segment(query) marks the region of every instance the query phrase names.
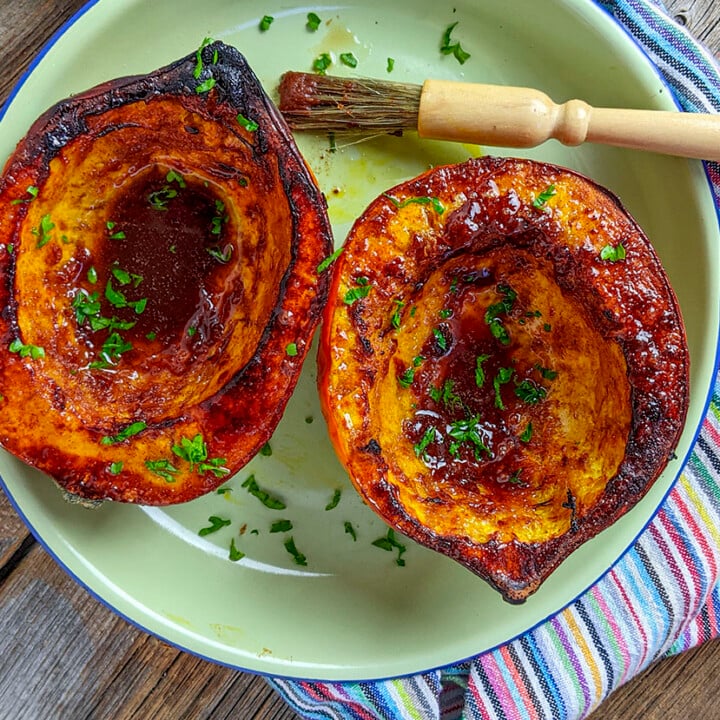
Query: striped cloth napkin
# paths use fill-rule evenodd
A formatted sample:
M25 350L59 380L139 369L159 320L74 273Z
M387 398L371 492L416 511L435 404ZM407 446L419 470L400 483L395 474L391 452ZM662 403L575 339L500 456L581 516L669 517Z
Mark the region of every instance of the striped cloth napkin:
M270 683L300 716L315 720L467 720L494 719L573 720L587 716L607 695L658 659L684 651L720 634L720 374L716 379L711 403L694 451L671 494L632 549L617 564L614 569L573 604L536 629L502 647L456 665L415 676L374 682L324 683L269 679ZM685 111L720 112L720 70L709 53L668 17L660 3L649 0L597 0L647 53L674 91ZM720 211L720 165L707 163L707 173Z

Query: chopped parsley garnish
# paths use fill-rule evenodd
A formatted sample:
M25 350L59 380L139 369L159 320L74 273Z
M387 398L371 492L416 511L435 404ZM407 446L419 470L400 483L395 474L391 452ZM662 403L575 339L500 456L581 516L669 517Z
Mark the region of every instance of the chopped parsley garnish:
M16 338L9 345L8 350L12 353L17 353L22 358L29 357L34 360L45 357L45 351L43 347L30 344L24 344L21 340Z
M198 536L206 536L216 532L223 528L231 525L231 519L224 519L214 515L212 515L207 518L210 525L202 528L198 532Z
M166 181L169 183L176 182L182 190L186 188L186 183L183 177L177 172L171 169L166 175Z
M269 442L266 442L261 448L259 452L260 456L268 457L272 456L273 452L271 446Z
M551 381L556 379L558 374L557 371L552 370L544 367L538 364L535 364L534 367L540 374L543 378Z
M109 238L115 240L122 239L126 239L126 234L122 231L118 231L109 235ZM111 221L107 221L106 226L107 229L111 234L117 223Z
M324 75L326 71L332 64L332 59L329 53L321 53L313 62L312 66L313 70L319 74Z
M515 386L515 395L527 404L537 404L546 397L547 393L545 388L536 384L530 380L525 379Z
M16 205L29 203L37 197L39 190L36 186L30 186L26 187L26 192L29 197L25 198L19 198L12 201L10 205Z
M116 444L124 441L146 429L147 425L144 421L136 421L127 426L116 435L112 436L104 436L101 440L101 445L107 445Z
M605 261L616 262L626 258L626 251L621 241L616 247L609 244L603 247L600 252L600 259Z
M328 139L329 147L328 149L330 153L334 153L337 151L337 147L335 133L332 131L328 131Z
M406 551L406 546L398 541L393 529L389 528L386 535L375 540L370 544L385 551L391 552L397 550L396 564L399 566L405 566L405 561L402 557Z
M448 347L448 343L447 338L445 334L442 329L438 328L434 328L432 331L436 344L441 351L446 351Z
M117 461L119 462L114 462L110 464L109 472L114 475L117 475L122 471L123 467L123 462L121 461Z
M318 274L320 274L327 270L332 263L339 257L343 250L343 247L339 247L341 248L336 249L332 254L328 256L318 265L316 270Z
M101 306L98 292L89 293L81 287L73 300L72 304L78 324L81 325L87 320L92 317L98 316L100 312Z
M556 194L556 189L554 184L550 184L546 189L539 193L532 203L534 207L538 209L542 207L546 204L548 200Z
M351 522L345 520L344 525L344 529L345 533L350 535L352 537L353 541L357 541L357 535L355 530Z
M207 459L208 452L206 444L201 434L197 434L191 439L186 437L182 437L179 444L172 445L172 451L175 455L188 462L192 469L197 464Z
M269 532L272 533L287 532L293 529L293 525L291 521L286 519L274 521L271 525Z
M197 334L198 330L198 328L194 326L191 326L187 328L187 334L189 337L193 337Z
M450 444L448 450L451 456L455 457L458 455L460 447L463 443L470 443L473 447L476 460L481 459L481 451L491 455L490 449L486 445L481 436L479 430L479 416L476 415L471 417L454 421L448 426L448 435L456 441Z
M441 201L436 197L423 196L406 198L405 200L401 201L384 192L385 197L391 201L396 208L401 209L411 204L428 205L432 205L434 210L439 214L444 214L445 208Z
M453 29L457 26L458 22L455 22L447 27L442 36L440 48L441 53L445 55L453 55L462 66L470 57L470 54L464 50L459 42L451 43L451 36Z
M88 282L92 283L90 284L94 284L97 282L98 278L97 272L94 266L92 266L88 269L87 276Z
M358 62L356 58L352 52L347 52L343 53L339 56L340 61L345 65L352 68L357 68Z
M45 214L41 219L39 228L35 227L31 229L31 233L37 237L38 239L36 247L40 248L47 244L52 239L51 232L55 228L55 224L51 220L50 214Z
M520 435L519 437L520 441L525 443L529 442L532 437L533 433L533 427L531 422L529 422L526 427Z
M391 324L394 329L399 329L401 325L402 319L402 310L406 304L400 300L394 300L395 308L391 316Z
M175 444L171 447L173 453L190 464L192 470L194 471L196 464L198 473L202 474L210 472L217 477L221 477L229 473L229 470L223 466L226 461L226 458L214 458L208 459L208 451L207 446L201 434L197 434L191 439L186 437L182 437L179 444Z
M413 446L416 456L426 458L426 448L436 439L437 433L436 427L432 427L427 428L421 440Z
M340 501L342 494L342 490L338 487L334 492L334 493L329 503L325 506L325 510L328 511L333 509L337 507Z
M132 350L132 344L124 340L117 331L113 331L106 339L102 346L99 360L91 362L89 366L92 369L103 369L109 367L114 364L120 357L124 353Z
M231 561L235 562L240 560L245 557L245 553L241 551L236 547L234 538L231 538L229 552L228 556Z
M415 371L415 367L408 367L398 378L398 382L400 386L407 389L411 386L414 380Z
M262 502L262 504L271 509L278 510L286 509L285 503L281 500L272 496L268 493L260 488L257 483L254 475L251 475L243 482L242 487L247 489L248 492Z
M484 354L476 357L475 376L475 381L478 388L483 388L486 378L484 370L483 365L491 356Z
M386 72L388 73L392 72L394 68L395 62L394 58L390 57L387 58Z
M502 301L490 305L486 311L485 316L485 320L493 337L500 341L501 344L506 345L510 344L510 337L502 321L502 316L509 315L512 309L518 294L510 287L503 284L498 284L497 289L503 297Z
M147 302L147 297L136 301L129 301L122 292L112 287L112 282L109 278L105 289L105 297L114 307L118 308L131 307L137 314L141 314L144 312Z
M165 184L162 189L150 193L147 198L149 203L153 209L163 211L167 209L167 203L173 198L177 197L178 191Z
M195 90L197 94L203 94L208 92L215 86L216 82L215 77L209 77L204 81L197 86Z
M267 31L270 27L274 20L274 17L269 15L264 15L259 24L259 28L261 32Z
M306 26L309 31L313 32L317 31L321 23L320 17L314 12L307 13L307 21Z
M344 304L351 305L358 300L367 297L371 289L368 277L360 276L355 281L357 286L348 290L344 297Z
M493 380L493 384L495 395L494 403L496 408L504 411L505 407L501 397L500 389L502 385L508 383L512 378L514 371L512 367L507 367L499 369Z
M293 561L298 565L303 566L307 566L307 560L305 555L298 550L295 544L293 537L290 537L284 541L284 546L288 553L293 557Z
M230 259L232 255L233 250L233 246L231 244L227 244L222 251L217 247L210 247L206 248L208 253L215 259L219 262L223 263L227 263Z
M432 400L438 404L443 404L446 408L451 409L454 407L462 407L463 404L461 399L454 390L454 380L450 379L446 379L441 388L430 387L429 393Z
M111 270L112 274L121 285L127 285L132 283L135 288L143 281L143 277L139 275L130 273L117 266L113 266Z
M549 323L545 323L543 326L543 330L546 332L550 332L551 330L552 329L550 324Z
M221 234L223 224L229 220L229 216L225 212L225 204L219 199L215 201L216 214L211 221L211 234L217 235Z
M294 357L298 355L298 348L296 342L292 342L287 344L285 351L286 351L286 355L290 357Z
M256 132L259 126L257 122L253 120L246 118L243 114L239 114L235 117L239 125L249 132Z
M193 73L194 79L199 79L203 69L202 51L205 47L213 42L212 38L206 37L196 52L196 64Z
M146 467L152 472L162 478L168 483L175 482L174 475L180 471L175 467L174 467L170 461L166 459L159 459L157 460L146 460L145 463Z

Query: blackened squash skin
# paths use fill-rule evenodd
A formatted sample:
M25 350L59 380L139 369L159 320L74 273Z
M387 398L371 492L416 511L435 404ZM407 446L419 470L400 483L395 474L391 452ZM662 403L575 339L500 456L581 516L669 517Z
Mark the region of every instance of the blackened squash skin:
M327 280L316 268L333 248L324 199L284 123L241 53L217 41L150 75L113 80L57 104L37 120L6 163L0 186L0 444L13 454L53 477L67 492L85 499L161 504L186 501L212 490L250 460L270 437L293 390L327 295Z
M524 160L487 158L434 169L377 197L355 224L336 263L319 347L319 389L333 444L362 497L388 524L422 544L452 558L487 580L510 602L523 602L574 549L613 523L641 499L667 464L682 430L688 403L688 350L678 304L650 242L613 194L578 174L556 166Z

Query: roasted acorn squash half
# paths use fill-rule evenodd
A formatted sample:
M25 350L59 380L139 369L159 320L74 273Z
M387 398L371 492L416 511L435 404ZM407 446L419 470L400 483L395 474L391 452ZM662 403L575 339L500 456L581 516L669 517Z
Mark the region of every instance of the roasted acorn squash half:
M0 444L18 457L50 475L72 495L158 505L186 501L213 489L252 458L271 435L293 390L326 297L328 280L316 268L333 248L325 202L286 125L241 54L217 41L150 75L117 79L58 103L37 120L6 164L0 187Z
M639 501L668 462L681 432L688 403L688 350L678 305L659 260L645 235L611 193L570 170L526 160L486 158L432 170L377 197L354 225L336 262L319 350L321 402L334 446L362 497L388 524L421 544L447 555L481 576L512 602L524 601L570 552L608 526Z

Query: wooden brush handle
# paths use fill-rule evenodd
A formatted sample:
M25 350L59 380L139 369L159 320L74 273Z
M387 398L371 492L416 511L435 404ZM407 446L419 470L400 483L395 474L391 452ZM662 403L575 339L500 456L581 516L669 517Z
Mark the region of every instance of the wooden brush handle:
M549 139L555 139L566 145L578 145L584 142L592 142L691 158L720 161L720 115L700 114L666 111L595 108L580 100L571 100L563 104L554 103L548 96L538 90L437 80L427 80L423 86L418 115L418 132L421 137L517 148L536 146Z

